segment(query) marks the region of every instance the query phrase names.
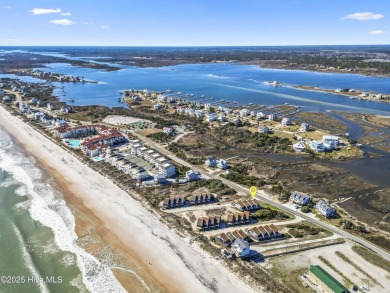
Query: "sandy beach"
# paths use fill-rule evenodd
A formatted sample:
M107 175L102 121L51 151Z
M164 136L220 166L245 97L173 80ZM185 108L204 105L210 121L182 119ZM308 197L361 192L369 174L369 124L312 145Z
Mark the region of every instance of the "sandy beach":
M123 286L129 291L136 292L254 292L251 288L229 271L219 262L170 230L153 214L117 186L111 181L92 170L63 149L23 122L17 117L13 116L0 106L0 126L12 136L14 141L21 146L36 159L39 165L52 176L67 203L71 208L76 218L76 232L80 238L92 231L113 251L122 258L123 262L129 265L129 270L116 270L112 268L114 273ZM95 245L86 245L85 249L94 255Z

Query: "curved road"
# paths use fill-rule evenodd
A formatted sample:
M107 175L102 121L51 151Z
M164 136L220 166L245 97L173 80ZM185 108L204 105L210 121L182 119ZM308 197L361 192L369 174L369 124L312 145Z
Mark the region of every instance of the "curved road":
M272 200L269 196L264 190L260 190L257 194L256 198L261 201L269 204L276 207L281 210L302 218L309 222L328 230L332 231L332 232L366 247L375 252L390 262L390 254L384 250L366 240L359 237L353 235L345 231L334 226L316 219L310 217L293 209L284 206ZM248 188L242 186L233 182L220 177L209 173L204 170L189 163L175 156L165 149L161 147L153 141L133 131L130 132L141 140L148 144L154 148L162 154L174 161L182 165L190 168L196 171L205 176L215 179L221 180L225 184L231 188L235 189L236 191L248 194Z

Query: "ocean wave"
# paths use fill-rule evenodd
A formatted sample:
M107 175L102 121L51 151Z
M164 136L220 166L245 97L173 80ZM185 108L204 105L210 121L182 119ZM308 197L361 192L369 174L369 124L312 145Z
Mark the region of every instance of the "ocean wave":
M268 84L268 82L266 81L260 81L253 79L248 79L251 81L258 84Z
M208 77L217 78L225 79L229 79L232 77L218 75L212 74L207 74Z
M35 266L30 254L29 253L26 248L26 244L24 240L20 231L14 223L13 225L13 229L15 233L16 234L20 244L20 250L21 248L23 258L26 266L35 280L43 280L42 276L39 273L39 271ZM45 282L41 281L40 281L36 283L39 287L41 292L48 293L50 292Z
M0 167L15 180L17 184L22 185L16 191L17 194L29 197L28 204L28 210L32 219L51 229L54 235L54 241L60 250L74 254L83 277L83 281L88 290L92 292L126 292L125 290L117 280L108 266L101 263L93 256L85 251L76 244L77 236L75 232L75 220L73 215L70 210L66 205L65 201L58 197L55 191L48 183L43 180L43 174L39 168L35 165L35 161L25 155L15 147L10 137L0 129ZM44 287L41 292L47 292Z

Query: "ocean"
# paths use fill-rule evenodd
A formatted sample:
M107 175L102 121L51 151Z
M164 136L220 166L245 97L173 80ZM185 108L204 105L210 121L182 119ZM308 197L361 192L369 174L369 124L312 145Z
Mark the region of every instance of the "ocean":
M14 144L10 136L0 128L0 221L1 225L0 234L0 293L31 292L126 292L116 279L107 265L102 264L95 258L77 245L77 236L75 232L75 219L70 209L63 199L52 178L36 165L34 158L23 152L18 146Z

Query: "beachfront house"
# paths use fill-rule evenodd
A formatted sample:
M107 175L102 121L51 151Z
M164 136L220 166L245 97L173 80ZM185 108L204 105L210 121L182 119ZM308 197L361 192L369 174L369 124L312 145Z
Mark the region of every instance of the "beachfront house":
M264 119L266 115L262 112L257 112L256 118L259 119Z
M172 127L164 127L163 130L164 133L169 134L173 134L174 132L174 131Z
M140 96L135 95L134 95L131 97L134 102L139 102L143 100L139 97Z
M185 177L187 181L195 181L200 179L199 174L193 170L190 170L186 172L186 176Z
M241 110L240 111L240 116L243 117L249 116L251 112L249 109L245 109L245 108Z
M277 118L276 114L270 114L269 113L268 118L269 121L273 121Z
M53 119L52 121L52 125L56 127L65 126L67 126L68 125L66 121L62 119Z
M338 146L340 142L340 138L338 136L326 135L324 136L323 137L322 142L325 144L335 144L333 145Z
M216 121L218 117L218 115L214 113L209 113L207 116L207 121L210 122Z
M263 125L264 126L259 126L258 128L258 132L260 133L264 133L268 134L270 131L270 130L267 126Z
M219 115L217 119L221 122L227 122L227 120L226 116L222 115L220 115L220 117Z
M154 179L155 183L162 184L166 182L167 180L166 176L163 174L158 174Z
M49 111L53 111L55 109L53 105L49 103L47 104L47 108Z
M164 174L165 176L169 178L175 176L176 174L176 167L173 165L169 163L165 163L160 166L159 167L160 174Z
M310 200L310 196L308 194L301 192L295 191L291 193L290 200L294 203L302 206L308 204Z
M62 111L60 112L69 113L73 113L73 109L71 107L63 106L62 106L60 110Z
M327 218L331 218L335 214L336 210L330 206L330 204L324 200L320 200L316 205L316 209L319 213Z
M156 110L160 110L159 109L163 108L163 105L159 103L157 103L154 105L154 109Z
M238 118L233 121L234 126L239 127L243 125L243 123L241 119Z
M312 140L309 145L311 150L313 150L317 152L323 152L325 151L325 147L323 143L323 142L316 140Z
M250 253L250 247L248 242L240 238L238 238L233 242L232 247L232 253L241 258L245 258L249 257Z
M219 160L217 160L217 168L224 170L226 170L228 168L228 164L225 160L221 159Z
M286 117L284 118L283 118L281 122L282 126L287 126L291 125L291 119Z
M208 158L205 162L206 166L211 167L215 167L217 166L217 162L216 158L212 157Z
M37 104L38 100L36 98L32 98L29 103L35 105Z
M300 141L294 144L293 145L294 150L297 152L303 152L301 151L305 150L306 146L305 145L302 141Z
M302 123L299 130L301 132L306 132L310 130L310 125L307 123Z
M11 102L12 100L12 98L8 96L4 96L2 99L3 102Z

